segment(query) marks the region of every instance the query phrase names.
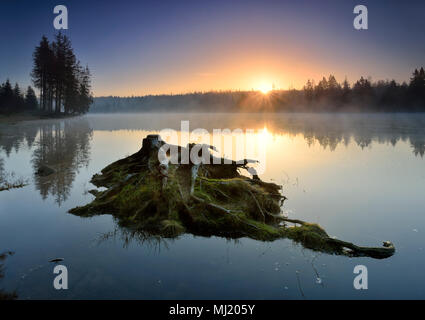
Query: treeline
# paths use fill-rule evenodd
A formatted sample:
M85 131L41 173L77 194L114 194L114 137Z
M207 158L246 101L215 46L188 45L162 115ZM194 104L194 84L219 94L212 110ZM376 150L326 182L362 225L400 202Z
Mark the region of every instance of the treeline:
M317 84L312 80L308 80L305 86L300 90L274 90L265 95L258 91L242 91L198 92L176 95L153 95L138 97L103 97L95 98L91 112L98 112L231 112L259 112L263 111L274 112L351 112L355 111L362 112L425 112L425 73L424 68L415 69L409 82L398 83L394 80L380 81L373 82L370 78L361 77L358 81L351 84L346 80L341 83L332 75L321 80Z
M23 112L28 111L32 112L38 110L38 103L36 95L33 89L29 86L24 93L16 82L13 88L9 80L5 80L7 81L0 86L0 114L7 114L17 112Z
M29 111L41 113L45 115L54 115L65 114L69 115L82 114L88 112L89 108L93 101L91 90L91 75L88 67L82 67L74 52L69 38L59 32L51 43L44 35L39 44L35 49L33 56L33 65L31 76L34 86L40 91L40 98L38 99L33 89L29 86L24 94L17 84L13 87L8 80L0 86L0 113L5 114L10 114Z
M425 111L425 72L423 68L419 69L415 69L409 83L403 82L401 85L394 80L372 82L371 79L367 79L362 77L351 86L346 79L342 84L339 84L333 75L323 79L315 86L314 81L308 80L302 91L303 102L309 107L329 111L350 110L367 111L390 112L416 112Z
M39 45L35 49L33 56L33 69L31 74L35 87L40 90L40 109L47 113L83 114L87 112L92 102L90 72L88 67L83 68L80 64L75 55L69 38L65 35L59 33L55 35L55 40L50 43L48 39L43 35Z

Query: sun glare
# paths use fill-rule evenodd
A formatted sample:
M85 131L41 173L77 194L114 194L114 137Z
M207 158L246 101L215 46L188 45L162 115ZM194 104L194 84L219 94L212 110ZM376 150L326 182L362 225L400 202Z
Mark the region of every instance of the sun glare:
M258 91L262 92L263 94L267 94L273 89L271 85L270 84L266 84L265 83L261 84L258 88Z

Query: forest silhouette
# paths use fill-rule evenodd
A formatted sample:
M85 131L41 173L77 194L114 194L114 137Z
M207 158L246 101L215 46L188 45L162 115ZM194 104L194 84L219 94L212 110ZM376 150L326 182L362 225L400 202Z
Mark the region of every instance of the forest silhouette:
M308 80L305 86L300 90L273 90L266 94L259 91L222 91L196 92L184 94L154 95L123 97L111 96L94 98L94 103L90 110L92 112L153 112L157 111L164 112L425 112L425 72L423 67L414 70L409 83L404 82L400 84L394 80L379 81L374 82L369 78L362 77L352 85L346 80L340 84L332 74L327 78L323 77L317 84L312 80Z
M55 36L54 41L50 42L44 35L39 44L35 49L33 55L33 68L31 74L32 81L34 85L40 92L40 97L38 100L32 87L28 87L24 96L17 82L13 89L9 80L0 85L0 114L4 114L8 115L21 112L40 113L46 115L58 115L60 114L71 115L83 114L87 112L92 102L91 83L91 75L88 66L83 68L77 58L72 47L70 39L65 35L59 32Z
M109 112L425 112L425 72L423 67L414 70L408 82L399 83L394 80L385 80L373 81L369 78L363 77L351 84L345 79L341 84L333 75L323 78L316 84L314 80L308 80L303 89L272 90L266 94L256 90L246 91L221 91L195 92L184 94L169 94L123 97L111 96L93 98L91 90L91 75L88 66L82 67L74 52L70 39L59 32L54 37L54 41L49 41L44 35L33 53L33 67L31 73L32 82L39 93L39 99L31 85L24 92L17 83L13 86L8 79L0 85L0 114L10 115L16 113L27 112L48 115L75 115L87 113L88 111L100 113Z

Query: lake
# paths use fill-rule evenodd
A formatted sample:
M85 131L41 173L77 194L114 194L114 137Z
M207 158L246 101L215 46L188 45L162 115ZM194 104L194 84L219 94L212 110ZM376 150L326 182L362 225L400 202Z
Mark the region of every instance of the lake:
M0 179L23 179L29 184L23 188L0 192L0 253L9 250L16 253L4 261L4 278L0 280L0 289L16 291L20 299L425 299L425 114L150 114L141 114L92 114L77 118L29 121L12 124L0 124ZM264 150L262 180L283 184L283 193L288 199L281 210L291 218L318 223L332 236L361 245L380 246L384 240L391 240L397 249L395 255L387 259L351 258L311 251L287 239L270 242L263 242L245 238L234 240L215 237L198 237L188 234L175 239L144 239L121 229L110 215L82 218L67 213L70 208L88 203L94 198L88 191L95 187L88 182L93 175L112 162L139 151L143 137L166 128L180 131L182 119L190 122L190 129L203 128L210 133L215 129L237 129L254 131L245 143ZM62 257L69 273L69 290L53 289L54 264L47 261ZM368 270L368 290L354 290L355 265L365 265ZM34 173L42 162L57 170L54 174L43 178Z

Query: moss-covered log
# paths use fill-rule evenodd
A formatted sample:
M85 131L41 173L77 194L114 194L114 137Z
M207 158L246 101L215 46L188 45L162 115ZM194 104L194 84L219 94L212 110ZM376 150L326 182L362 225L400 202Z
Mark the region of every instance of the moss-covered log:
M394 247L390 242L379 248L366 248L331 238L327 234L320 226L297 220L286 219L281 214L281 208L285 198L281 192L281 186L261 181L253 170L249 170L250 160L232 161L216 158L209 150L213 148L191 144L186 147L174 146L168 150L177 150L178 164L160 161L158 155L164 143L158 135L149 135L144 141L140 151L126 158L116 161L102 170L100 174L94 175L91 181L96 187L106 187L104 191L93 190L94 200L90 204L70 210L73 214L85 217L102 214L111 214L116 218L120 226L149 233L156 236L169 237L176 237L184 233L205 236L220 236L230 238L246 237L266 241L270 241L281 238L290 238L311 249L334 254L353 256L368 256L376 258L390 257L395 252ZM188 164L180 164L182 155L194 153L206 161L198 165L190 161ZM253 179L239 173L244 169L254 172Z

